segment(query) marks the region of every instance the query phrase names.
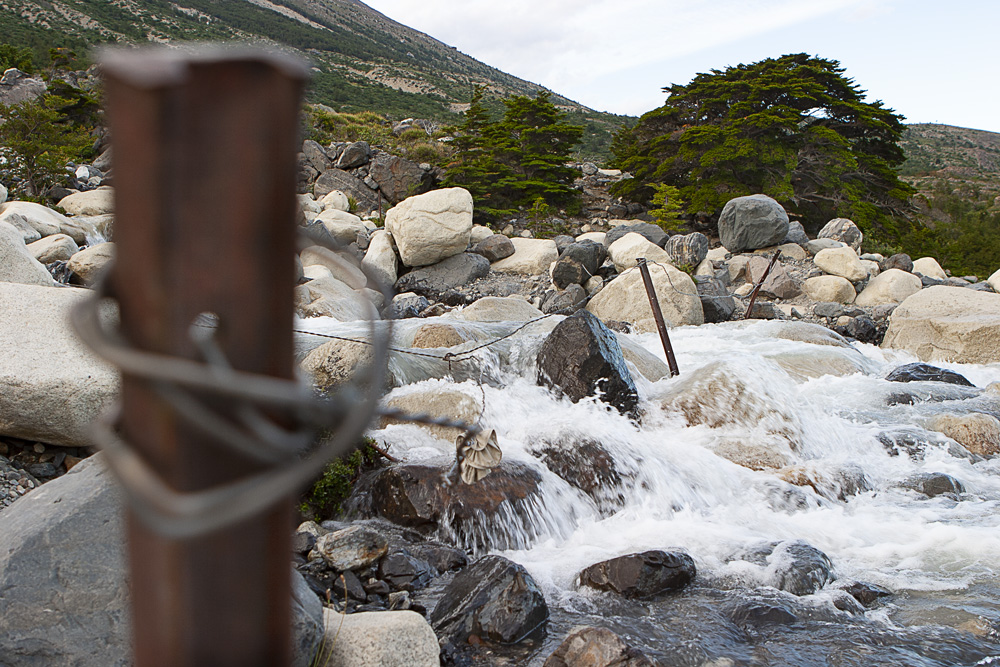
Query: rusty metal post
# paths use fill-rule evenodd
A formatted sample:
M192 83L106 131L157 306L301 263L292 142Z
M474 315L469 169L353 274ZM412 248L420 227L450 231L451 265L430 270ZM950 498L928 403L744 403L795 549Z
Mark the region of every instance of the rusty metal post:
M105 53L102 58L108 115L114 147L117 258L109 286L120 302L121 329L128 342L141 350L198 359L188 328L199 313L217 314L219 342L234 368L284 378L293 377L291 324L293 315L296 149L299 105L307 71L299 61L275 54L217 49L185 54L167 49ZM170 539L152 531L132 513L127 516L135 664L139 667L286 665L290 662L290 540L292 509L290 497L261 515L209 534L188 539ZM261 471L260 465L225 449L186 423L142 379L125 374L122 386L122 434L177 491L195 491ZM233 408L202 397L214 409L224 413Z
M679 375L679 370L669 337L660 306L658 301L645 258L638 258L637 262L645 288L664 351L666 355L671 377Z
M756 299L759 291L766 280L770 271L778 259L781 253L780 249L775 254L752 292L744 318L745 319L749 319Z

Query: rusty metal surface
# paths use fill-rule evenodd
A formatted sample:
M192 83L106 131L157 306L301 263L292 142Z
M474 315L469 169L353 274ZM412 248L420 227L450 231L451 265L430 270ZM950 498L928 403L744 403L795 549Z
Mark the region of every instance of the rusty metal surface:
M292 332L295 235L294 198L297 115L306 71L283 56L217 51L186 56L159 50L107 55L103 58L108 119L114 142L117 260L109 287L120 303L122 333L129 343L140 350L189 359L199 358L188 328L201 312L219 316L218 342L234 369L281 378L292 378ZM212 665L287 665L290 659L290 568L291 499L287 498L266 512L212 533L188 539L164 538L131 514L128 519L135 662L138 667ZM122 433L143 458L177 491L195 491L262 471L263 463L219 446L212 438L177 418L176 412L144 379L125 372L122 389ZM201 400L222 414L234 408L209 395Z
M664 349L670 372L671 377L679 375L679 370L656 294L645 258L638 258L637 262L642 278L662 345Z

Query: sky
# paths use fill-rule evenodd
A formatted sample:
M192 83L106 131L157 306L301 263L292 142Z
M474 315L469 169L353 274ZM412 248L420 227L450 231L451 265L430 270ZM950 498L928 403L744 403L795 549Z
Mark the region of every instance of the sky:
M664 104L663 86L688 83L696 74L800 51L840 62L847 76L868 93L867 101L880 100L912 123L937 123L1000 132L1000 0L420 0L366 0L366 4L394 20L425 33L489 65L541 85L589 107L620 114L640 115Z

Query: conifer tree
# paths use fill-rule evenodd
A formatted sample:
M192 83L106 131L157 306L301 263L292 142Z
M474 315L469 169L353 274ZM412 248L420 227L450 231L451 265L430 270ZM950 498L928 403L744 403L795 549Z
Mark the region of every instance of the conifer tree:
M762 192L775 198L809 227L817 228L833 217L850 217L867 232L877 231L889 237L899 236L898 222L908 213L911 188L898 179L894 169L904 158L898 143L903 129L902 118L879 102L864 102L865 94L844 72L839 63L799 53L697 75L690 83L664 88L669 95L665 105L642 116L634 127L621 130L613 143L614 165L636 176L619 183L614 193L639 201L648 201L657 182L677 186L687 204L687 213L717 215L730 198Z

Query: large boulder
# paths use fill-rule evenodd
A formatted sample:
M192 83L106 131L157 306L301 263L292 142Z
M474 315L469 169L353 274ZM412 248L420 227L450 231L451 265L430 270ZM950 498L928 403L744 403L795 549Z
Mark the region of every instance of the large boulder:
M830 302L846 304L853 303L857 295L854 287L850 281L840 276L826 275L807 279L803 284L802 290L810 299L820 302Z
M882 346L910 351L923 361L948 361L964 363L985 364L1000 362L1000 295L951 286L934 286L922 290L905 299L893 312Z
M394 156L380 151L370 163L369 168L369 175L378 185L380 190L392 204L398 203L413 195L421 194L430 189L433 180L430 173L421 169L419 164L398 156Z
M318 278L331 276L355 290L361 289L367 286L367 278L362 270L356 266L353 259L349 255L341 254L322 246L308 246L301 251L300 260L305 270L311 267L322 267L327 270L311 274L306 271L307 277Z
M327 607L323 612L325 625L325 639L320 653L312 664L324 667L440 667L440 648L433 630L424 617L413 611L362 612L342 615Z
M635 233L642 236L652 243L661 247L665 244L668 238L666 232L655 224L643 222L638 222L631 224L620 224L612 228L604 237L603 244L608 247L622 237L630 233Z
M323 225L338 244L344 246L356 242L358 234L366 232L366 228L361 218L351 213L331 207L316 216L315 221Z
M638 403L638 395L636 387L627 367L617 337L596 316L584 310L560 322L546 338L537 356L538 374L538 383L559 391L575 402L590 396L599 396L601 400L613 406L624 414L634 414Z
M54 287L55 282L43 264L33 257L26 246L22 233L6 222L0 222L0 282L15 283Z
M373 363L372 345L351 341L331 340L311 350L300 363L303 372L307 373L318 390L325 393L333 391L341 385L345 384Z
M115 399L119 383L118 374L109 366L96 358L79 342L68 321L69 309L91 294L86 290L75 288L56 288L0 282L0 349L4 349L4 361L0 366L0 434L56 445L75 446L91 445L88 430L90 422ZM104 313L109 317L114 314L109 310Z
M731 320L736 310L736 301L730 294L721 280L712 276L696 277L697 288L703 311L705 323L717 323Z
M478 241L474 238L470 239L475 245L471 251L486 258L491 263L507 258L514 254L515 249L509 238L501 234L492 234Z
M296 310L303 317L328 316L342 322L376 319L378 314L364 293L331 276L311 280L296 288Z
M796 280L789 275L781 261L775 263L767 273L767 277L761 286L760 294L780 299L788 299L793 298L802 292ZM746 268L747 281L756 285L764 275L770 265L770 260L762 256L754 256L749 259Z
M992 288L995 292L1000 293L1000 269L996 270L986 281Z
M871 279L855 300L856 305L863 306L875 306L900 303L910 296L918 292L922 289L920 278L911 273L906 272L899 269L890 268Z
M472 634L482 640L502 644L516 643L543 630L548 617L548 610L543 594L528 572L520 565L500 556L490 555L479 559L459 573L444 591L429 618L438 635L456 642L466 642Z
M861 231L854 222L846 218L837 218L829 221L817 234L817 238L827 238L839 241L858 251L863 240L863 235Z
M939 432L953 439L974 454L982 456L994 456L1000 453L1000 420L989 414L975 412L962 415L950 414L938 414L931 418L927 425L929 429Z
M631 322L638 331L651 332L657 330L639 268L635 266L621 274L609 283L588 302L587 310L605 321L613 320ZM652 281L664 319L668 326L698 325L704 323L704 315L699 295L691 277L670 265L660 264L649 267Z
M672 263L676 266L685 266L696 267L706 258L709 248L709 240L705 235L697 232L686 235L676 235L669 238L664 246L670 257Z
M96 229L89 219L84 218L74 219L65 216L38 203L21 201L11 201L0 205L0 221L5 221L8 216L19 215L43 237L61 233L71 236L75 242L81 245L86 244L99 237Z
M465 251L469 243L472 225L473 202L471 194L463 188L446 188L407 198L386 213L386 230L392 234L403 263L407 266L424 266L432 264Z
M48 85L40 78L35 78L15 68L6 69L0 79L0 106L8 106L34 100L46 93Z
M114 190L109 187L102 187L95 190L75 193L66 196L59 201L58 206L71 215L93 216L110 214L114 214Z
M729 251L735 253L776 245L784 240L789 230L789 220L787 214L781 205L772 198L762 194L733 198L724 207L718 222L721 243Z
M931 257L923 257L913 261L911 271L916 274L920 274L924 276L938 280L946 280L948 276L937 261L937 260Z
M75 253L67 262L67 268L84 284L92 284L99 278L103 270L114 258L115 245L112 241L89 246Z
M679 590L689 584L695 578L696 572L695 564L691 556L683 552L669 552L655 550L618 557L589 566L579 574L580 585L607 591L613 591L624 597L646 599L666 592Z
M395 282L395 290L400 293L409 291L434 299L441 299L454 290L488 274L490 267L489 261L481 255L463 252L449 257L433 265L421 267L403 275Z
M369 144L365 141L356 141L346 146L340 154L335 167L342 169L349 169L361 166L367 164L372 154Z
M439 387L421 387L413 388L406 392L393 394L385 402L386 407L410 414L427 414L435 418L439 418L471 424L476 422L482 411L482 404L479 399L459 390ZM419 424L418 427L452 444L461 431L457 428L431 424ZM400 422L394 418L383 418L380 422L380 428Z
M972 387L975 386L966 378L957 372L923 363L917 362L900 366L892 370L886 377L886 381L895 382L933 381Z
M671 258L668 252L659 246L649 241L644 237L636 233L629 233L614 241L608 248L608 255L614 264L616 269L620 272L636 266L638 258L645 258L649 262L653 263L671 265Z
M331 168L321 174L316 180L313 186L313 192L316 199L321 202L330 191L339 191L345 196L355 201L356 209L360 212L365 212L377 210L380 203L378 195L362 181L350 173L338 168Z
M543 312L520 297L483 297L460 311L456 312L454 316L468 321L487 322L526 322L542 316Z
M79 246L66 234L55 234L36 241L27 245L28 251L35 259L44 264L60 261L66 261L79 251Z
M847 246L836 248L831 248L818 251L813 258L814 263L827 274L842 277L853 283L868 278L868 272L862 264L860 259L855 250Z
M557 260L559 255L556 243L553 240L515 237L510 239L515 251L512 255L493 263L491 268L495 271L533 276L548 273L551 264Z
M5 667L35 667L41 665L72 665L76 667L122 667L132 664L123 502L117 485L99 457L92 457L74 467L69 473L25 496L0 514L0 531L5 542L0 554L0 659ZM292 610L294 666L305 667L322 635L322 605L294 569Z
M376 280L383 285L393 285L398 277L399 260L395 250L395 245L391 235L384 230L376 230L371 236L368 248L362 262L362 267Z
M897 253L880 261L879 266L881 273L891 269L897 269L906 272L912 272L913 268L913 262L909 255L902 253Z

